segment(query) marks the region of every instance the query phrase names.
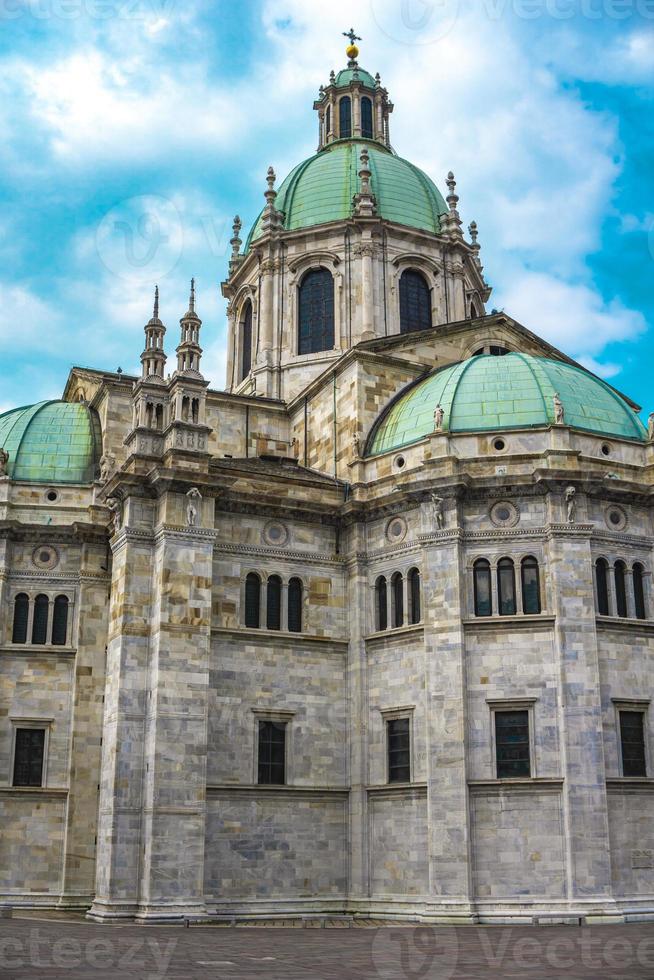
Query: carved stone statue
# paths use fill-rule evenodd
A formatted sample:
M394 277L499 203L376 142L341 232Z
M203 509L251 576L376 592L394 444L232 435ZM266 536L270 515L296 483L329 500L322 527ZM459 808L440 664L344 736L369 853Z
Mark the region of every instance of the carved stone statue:
M0 477L7 477L7 465L10 457L8 452L4 448L0 448Z
M115 466L115 457L111 454L103 454L100 459L100 481L103 483L107 482Z
M202 495L197 487L193 487L186 493L187 503L187 509L186 513L187 519L187 524L190 528L196 526L198 522L199 511L202 501Z
M360 436L358 432L355 432L352 441L353 455L355 459L359 459L361 455Z
M576 513L576 490L574 486L568 486L565 491L566 513L568 523L572 523L575 521Z
M291 449L293 457L297 460L299 457L300 446L298 438L294 437L291 442Z
M553 397L554 413L555 424L560 425L564 424L565 418L565 410L558 393L555 393Z
M444 410L439 403L434 411L434 431L442 431L443 427L444 417Z
M654 440L654 411L648 415L648 437L650 440Z
M442 529L444 525L444 517L443 506L444 502L443 498L432 492L431 496L433 521L434 525L437 529Z
M114 533L121 529L123 518L123 506L122 501L115 497L111 497L107 499L106 503L111 513Z

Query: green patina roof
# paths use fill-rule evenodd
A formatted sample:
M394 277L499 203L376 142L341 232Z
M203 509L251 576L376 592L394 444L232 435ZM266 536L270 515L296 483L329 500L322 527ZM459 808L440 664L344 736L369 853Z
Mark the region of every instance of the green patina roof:
M453 432L473 432L548 426L554 423L553 396L557 391L565 409L565 424L595 433L636 440L646 440L647 433L640 419L623 398L600 379L579 367L555 360L518 353L510 353L503 356L479 355L443 368L414 384L386 408L373 431L367 451L371 455L406 446L431 433L434 428L434 411L439 403L445 411L443 429Z
M375 88L376 84L375 80L370 73L363 69L359 68L347 68L338 72L336 76L335 83L336 87L346 87L352 82L358 81L363 85L368 87Z
M284 229L295 230L350 217L353 209L353 198L359 189L360 153L364 146L368 149L371 173L371 188L376 198L378 215L388 220L434 233L440 230L439 216L448 210L445 201L431 179L417 167L375 142L343 140L335 142L295 167L280 186L275 204L276 208L284 213ZM262 234L262 214L260 214L247 239L246 248Z
M56 401L45 401L37 404L12 410L0 415L0 444L9 454L8 475L14 479L40 483L88 483L94 480L102 444L101 428L97 414L85 404Z

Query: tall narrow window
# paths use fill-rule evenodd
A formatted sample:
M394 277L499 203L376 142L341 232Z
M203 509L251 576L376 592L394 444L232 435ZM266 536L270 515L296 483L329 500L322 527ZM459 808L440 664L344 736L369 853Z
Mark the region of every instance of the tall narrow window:
M277 575L272 575L268 578L267 585L267 630L280 630L281 626L281 591L282 585L281 578Z
M352 134L351 115L351 100L349 96L343 96L339 102L339 136L341 139L350 138Z
M327 140L331 132L331 106L328 106L326 112L325 135L325 141Z
M491 572L490 564L488 560L484 559L479 559L474 563L473 570L475 616L488 616L492 615Z
M391 719L386 722L387 730L388 776L388 782L410 782L411 778L410 759L410 718Z
M524 710L495 711L495 730L496 764L497 778L514 778L529 777L531 773L530 762L529 733L529 724L528 711Z
M240 380L245 379L251 370L252 348L252 303L248 301L245 307L241 324L241 365Z
M60 595L55 598L54 602L52 632L52 645L65 645L67 638L68 612L69 599L64 595Z
M23 593L16 594L14 602L14 609L12 639L12 643L27 643L27 634L29 607L29 599L27 594Z
M334 345L334 287L332 274L326 268L312 269L305 275L299 287L298 308L298 353L303 354L332 349Z
M29 728L16 728L15 743L13 781L13 786L41 786L43 779L43 769L45 738L45 729Z
M431 300L430 291L424 276L418 271L409 269L404 271L400 278L400 333L406 333L430 328L432 324L431 313Z
M420 571L416 568L412 568L409 573L409 592L410 614L410 621L412 624L419 623L421 618Z
M603 557L596 560L596 584L597 606L598 614L607 616L610 614L609 603L608 576L608 562Z
M34 601L34 614L32 632L32 644L45 644L47 641L47 632L49 603L47 595L42 594L38 594Z
M302 632L302 612L303 590L302 582L298 577L294 577L289 580L288 589L288 630L294 632Z
M638 619L647 619L647 611L645 598L644 575L644 569L643 565L639 563L635 563L632 570L635 607L635 614Z
M245 626L252 628L259 628L260 624L260 611L261 583L259 577L256 573L249 573L246 578L245 587Z
M619 711L622 761L623 776L642 777L647 776L644 737L643 711L626 711Z
M503 558L498 563L497 573L498 581L498 602L500 615L516 615L516 609L515 574L513 561L508 558Z
M373 137L373 113L372 102L369 97L364 96L361 100L361 134L363 138L372 139Z
M615 592L616 610L618 617L627 617L628 613L627 607L626 586L626 566L623 561L619 560L615 562L614 570Z
M375 591L376 613L376 630L381 631L386 630L388 625L387 606L387 582L385 576L381 576L376 580Z
M391 579L392 597L392 625L395 629L404 625L404 608L403 579L401 573L395 573Z
M284 785L286 780L285 764L286 748L286 723L266 720L260 720L258 732L258 783L265 785Z
M538 562L533 556L529 556L522 559L521 566L522 604L524 614L537 614L541 612L539 573Z

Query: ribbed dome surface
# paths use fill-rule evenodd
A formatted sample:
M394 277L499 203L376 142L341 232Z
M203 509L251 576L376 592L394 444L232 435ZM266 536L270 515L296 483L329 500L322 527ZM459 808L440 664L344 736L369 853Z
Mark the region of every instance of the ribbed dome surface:
M372 191L376 198L378 215L388 220L434 233L440 230L439 216L448 210L445 201L431 179L417 167L373 141L355 141L346 140L333 143L295 168L280 185L275 205L284 215L284 228L294 230L351 217L353 209L353 198L359 189L360 153L365 145L369 153ZM246 249L262 233L262 218L261 214L247 238Z
M375 88L375 80L370 73L363 69L359 68L346 68L338 72L335 79L335 85L338 87L346 87L352 82L359 82L366 87Z
M545 427L554 423L554 394L558 393L565 410L565 425L604 435L642 441L648 437L645 427L628 403L604 382L581 368L560 361L518 353L510 353L503 356L479 355L440 369L412 386L387 407L380 417L369 439L367 454L372 455L410 445L434 431L434 410L440 404L444 411L443 429L452 432L473 432L520 428Z
M9 452L8 475L14 479L40 483L91 483L95 477L102 446L101 428L97 414L85 404L57 401L45 401L31 406L15 409L0 415L0 446Z

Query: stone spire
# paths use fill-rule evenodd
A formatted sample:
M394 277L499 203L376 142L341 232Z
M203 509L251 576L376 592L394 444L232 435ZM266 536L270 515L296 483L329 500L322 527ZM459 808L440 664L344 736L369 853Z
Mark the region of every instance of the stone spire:
M200 379L204 378L200 371L200 362L202 350L199 344L199 334L202 322L195 311L195 282L192 278L188 312L180 319L181 336L180 343L176 350L177 356L177 373Z
M453 172L449 171L446 181L448 188L448 193L446 200L449 208L449 212L441 218L443 230L452 237L463 238L461 228L462 224L457 207L459 200L459 196L455 193L456 183Z
M281 227L282 223L282 217L275 207L275 202L277 193L274 187L276 176L273 166L269 166L266 174L267 188L263 195L267 201L263 211L262 226L264 230L269 230Z
M242 223L239 215L236 215L233 222L233 235L230 241L232 251L229 263L229 274L231 275L239 264L241 258L240 253L240 247L242 243L240 236L240 232L242 227Z
M145 349L141 355L142 371L142 380L163 382L165 369L166 357L164 350L164 337L166 329L159 317L159 291L157 285L155 291L153 315L144 328L145 334Z
M358 174L360 181L360 189L358 194L354 198L354 214L358 217L373 217L376 212L376 202L370 186L371 171L369 161L369 154L368 150L365 146L361 151L360 156L360 167Z

